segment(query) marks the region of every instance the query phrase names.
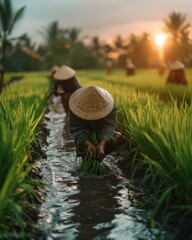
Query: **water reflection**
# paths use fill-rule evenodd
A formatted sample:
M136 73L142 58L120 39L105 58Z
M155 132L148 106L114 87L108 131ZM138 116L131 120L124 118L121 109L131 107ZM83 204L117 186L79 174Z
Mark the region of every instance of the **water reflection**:
M78 235L77 239L93 239L97 237L102 236L102 237L106 236L110 230L114 228L115 223L111 222L114 218L115 212L117 208L118 210L119 205L117 200L114 196L115 193L113 188L111 188L109 179L101 178L89 178L79 177L78 188L79 192L76 194L70 197L72 200L79 201L79 204L73 208L73 215L70 220L75 223L80 223L78 226Z

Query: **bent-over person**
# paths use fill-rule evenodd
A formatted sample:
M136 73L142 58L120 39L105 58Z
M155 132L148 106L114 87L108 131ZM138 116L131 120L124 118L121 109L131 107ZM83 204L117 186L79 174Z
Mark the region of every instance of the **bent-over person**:
M81 88L81 86L76 76L76 71L71 68L65 65L62 65L55 73L53 76L54 80L54 82L52 88L52 93L56 94L54 95L59 95L61 96L61 100L66 113L68 116L69 110L69 98L72 93L76 90L80 88Z
M102 161L106 155L110 153L118 147L125 141L121 133L116 131L117 127L116 110L116 106L112 96L109 92L102 88L95 86L90 86L88 87L83 87L75 91L71 96L69 100L69 104L70 112L69 116L70 126L70 130L72 135L75 139L75 143L77 152L77 156L81 156L84 160L86 154L94 156L92 157L98 161ZM97 141L96 142L92 140L93 133Z
M170 66L170 71L166 81L166 84L179 84L188 85L187 79L185 73L184 68L185 70L185 66L182 62L178 61L173 62Z
M126 64L126 74L127 76L134 75L135 75L135 66L132 61L131 59L127 59Z

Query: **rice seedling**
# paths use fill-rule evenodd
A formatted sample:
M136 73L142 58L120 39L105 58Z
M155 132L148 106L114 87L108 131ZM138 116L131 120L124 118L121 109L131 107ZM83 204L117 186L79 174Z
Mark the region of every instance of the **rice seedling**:
M86 154L83 160L81 168L83 172L88 174L103 175L105 173L105 169L97 159L96 159L91 155Z
M94 154L88 154L85 148L85 154L83 158L81 169L83 172L88 174L103 175L105 173L105 169L103 165L101 164L99 160L96 159L93 155ZM92 143L96 146L98 145L98 140L95 132L91 133L90 132L89 136Z

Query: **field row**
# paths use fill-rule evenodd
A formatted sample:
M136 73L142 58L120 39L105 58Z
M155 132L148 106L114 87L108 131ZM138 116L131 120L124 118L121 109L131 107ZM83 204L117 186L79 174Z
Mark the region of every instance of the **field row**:
M77 75L82 85L96 85L106 89L113 95L118 107L118 119L119 127L126 137L136 145L142 157L135 165L133 171L133 176L138 171L143 171L143 179L141 185L147 195L150 196L147 201L152 201L157 212L161 208L166 205L164 212L167 216L170 211L191 216L192 210L192 183L191 179L192 173L192 143L191 139L192 133L192 127L191 123L192 117L191 92L192 82L190 78L192 71L188 69L187 74L189 81L189 87L177 86L165 86L165 76L159 76L154 70L140 70L135 76L129 77L125 76L123 71L117 70L111 75L107 75L101 70L78 71ZM5 89L0 99L0 116L1 120L0 129L0 141L1 145L0 160L1 171L0 184L0 211L1 237L8 233L7 229L11 227L15 228L15 234L18 227L25 228L25 224L24 220L28 211L28 198L33 199L35 195L34 185L35 181L28 176L34 164L33 158L35 146L38 146L38 139L41 119L46 108L46 102L45 97L49 88L48 75L47 71L39 73L18 73L23 76L23 80L16 82Z

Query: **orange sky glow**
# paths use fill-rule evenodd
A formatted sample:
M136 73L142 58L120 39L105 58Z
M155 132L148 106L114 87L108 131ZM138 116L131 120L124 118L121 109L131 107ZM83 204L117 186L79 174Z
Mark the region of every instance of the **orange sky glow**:
M124 38L129 37L130 34L140 35L144 32L151 34L154 39L157 34L163 33L164 21L172 11L185 14L187 22L192 22L192 4L191 0L161 0L160 2L152 0L147 0L143 3L139 0L99 0L95 1L91 0L56 0L47 2L47 0L35 0L31 1L21 0L13 1L13 6L15 10L26 5L26 8L24 16L15 29L14 34L15 35L26 33L33 38L34 41L39 42L41 41L41 37L38 32L46 27L54 21L58 21L60 27L65 28L75 27L81 30L81 37L90 37L97 36L102 40L112 41L117 35L121 35Z

